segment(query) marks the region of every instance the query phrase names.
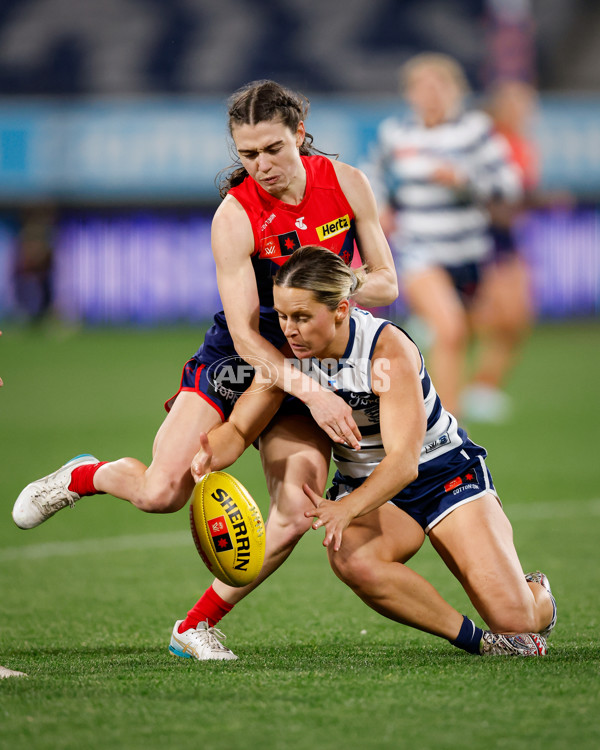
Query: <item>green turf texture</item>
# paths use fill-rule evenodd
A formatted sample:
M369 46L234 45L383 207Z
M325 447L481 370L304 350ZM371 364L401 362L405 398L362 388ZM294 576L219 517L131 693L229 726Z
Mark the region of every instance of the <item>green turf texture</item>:
M108 460L127 454L148 461L155 431L163 419L162 402L176 390L181 367L202 338L195 330L24 330L5 325L0 345L0 372L6 384L0 391L0 664L28 673L28 678L0 680L0 749L93 750L107 748L200 750L285 749L360 750L364 748L582 750L600 748L600 667L598 637L600 625L600 508L598 438L600 363L600 326L597 321L538 326L509 385L518 413L507 426L471 426L470 435L488 448L490 468L514 528L516 544L525 570L543 569L549 575L559 606L559 621L546 659L475 658L458 651L446 642L385 620L367 608L330 572L321 543L323 532L308 533L286 564L221 623L229 645L240 657L236 663L201 663L174 658L166 650L173 625L211 582L189 537L187 510L168 516L147 515L108 495L87 499L33 531L20 531L13 526L9 511L21 487L83 451ZM479 619L457 583L426 543L412 563L460 610ZM232 469L266 510L264 486L257 453L252 448Z

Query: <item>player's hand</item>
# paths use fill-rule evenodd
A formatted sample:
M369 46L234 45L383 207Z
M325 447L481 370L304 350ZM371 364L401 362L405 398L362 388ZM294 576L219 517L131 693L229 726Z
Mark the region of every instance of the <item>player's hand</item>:
M196 483L200 481L203 477L211 471L211 465L213 454L206 432L201 432L199 438L201 447L194 457L191 464L191 473Z
M304 483L303 490L315 506L314 510L305 511L304 515L308 518L312 517L316 519L312 525L313 530L325 526L325 536L322 544L328 548L332 543L334 552L338 552L341 546L343 533L355 516L349 509L348 504L342 501L336 502L324 499L315 493L308 485Z
M360 450L359 442L361 435L353 416L351 407L340 397L333 392L324 389L320 389L310 394L310 398L305 401L316 423L326 432L330 439L337 443L346 444L356 450Z

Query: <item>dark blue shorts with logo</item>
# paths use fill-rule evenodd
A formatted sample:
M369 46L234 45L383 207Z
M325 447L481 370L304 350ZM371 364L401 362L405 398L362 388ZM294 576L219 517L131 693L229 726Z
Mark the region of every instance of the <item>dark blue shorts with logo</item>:
M442 457L429 467L425 463L420 466L419 477L396 496L389 501L405 512L420 524L426 533L444 518L457 508L489 493L498 496L494 486L491 474L485 463L486 450L466 438L463 448L452 453L446 458ZM337 471L327 495L330 500L338 500L348 494L365 480L345 477Z
M238 398L250 385L254 376L254 368L237 354L225 320L224 312L216 314L213 324L206 334L203 344L195 354L184 366L178 391L164 405L169 412L178 394L183 391L195 392L215 409L223 422L229 417ZM277 314L270 308L260 308L259 330L262 336L272 343L276 348L281 349L286 342L280 326ZM287 396L279 410L288 413L310 415L309 410L297 399Z

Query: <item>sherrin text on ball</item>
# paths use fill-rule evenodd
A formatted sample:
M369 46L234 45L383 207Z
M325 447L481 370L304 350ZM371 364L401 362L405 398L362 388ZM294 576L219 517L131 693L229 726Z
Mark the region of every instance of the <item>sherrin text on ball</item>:
M204 562L213 575L226 584L239 587L249 584L258 576L264 560L265 548L265 527L261 512L251 495L237 479L224 471L216 471L208 474L198 482L193 492L190 507L190 519L192 534L197 548Z

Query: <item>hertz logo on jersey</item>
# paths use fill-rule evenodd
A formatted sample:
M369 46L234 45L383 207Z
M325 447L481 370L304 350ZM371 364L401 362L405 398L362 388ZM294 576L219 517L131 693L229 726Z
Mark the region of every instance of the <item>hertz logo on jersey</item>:
M343 216L316 228L319 239L323 241L333 236L350 229L350 219L348 214Z

